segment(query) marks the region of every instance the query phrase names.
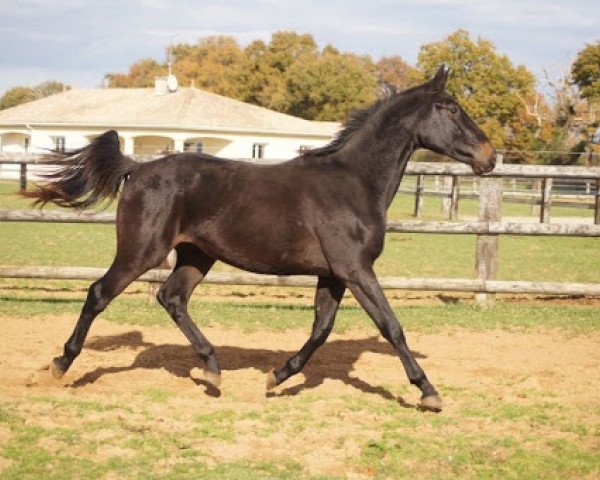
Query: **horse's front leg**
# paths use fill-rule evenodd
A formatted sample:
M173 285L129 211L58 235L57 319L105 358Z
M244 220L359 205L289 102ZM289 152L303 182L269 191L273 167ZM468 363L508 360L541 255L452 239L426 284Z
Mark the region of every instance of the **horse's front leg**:
M411 384L416 385L422 392L420 406L425 409L435 411L441 411L443 405L440 397L423 370L416 361L407 344L403 330L396 317L374 273L371 268L365 268L353 276L346 284L357 300L374 321L382 334L393 346L399 355Z
M331 278L323 278L319 277L315 298L315 319L310 337L301 349L289 359L282 368L270 372L267 378L267 389L271 389L280 384L291 376L300 372L318 347L324 343L332 330L336 313L345 289L342 283L335 279Z

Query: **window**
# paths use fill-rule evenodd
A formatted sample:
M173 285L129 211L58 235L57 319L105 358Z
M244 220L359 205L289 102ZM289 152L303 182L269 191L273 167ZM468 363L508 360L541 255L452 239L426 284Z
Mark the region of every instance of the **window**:
M204 151L204 147L202 142L185 142L184 145L184 151L187 152L203 153Z
M65 153L65 137L63 136L53 136L52 139L54 143L54 150L57 152Z
M264 158L264 156L266 144L258 143L254 143L252 149L252 158L255 159L260 159Z

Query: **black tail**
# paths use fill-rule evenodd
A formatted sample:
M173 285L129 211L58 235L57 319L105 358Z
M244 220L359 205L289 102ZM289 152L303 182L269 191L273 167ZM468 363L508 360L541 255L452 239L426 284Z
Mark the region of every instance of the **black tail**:
M42 206L50 202L63 207L82 209L98 204L101 200L112 201L118 193L120 183L140 165L134 160L124 155L120 151L117 131L110 130L97 137L86 147L63 154L57 154L55 158L59 160L61 165L57 171L43 176L49 181L45 184L36 186L35 190L21 193L24 197L36 199L34 204Z

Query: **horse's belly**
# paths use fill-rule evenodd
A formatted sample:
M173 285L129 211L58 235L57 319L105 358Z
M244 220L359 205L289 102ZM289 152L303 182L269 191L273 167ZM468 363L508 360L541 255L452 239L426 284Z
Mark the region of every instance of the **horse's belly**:
M240 232L222 231L212 235L201 235L193 242L203 251L214 258L241 269L257 273L285 275L326 275L330 273L329 266L317 238L299 229L295 232L278 235L274 235L271 231L252 231Z

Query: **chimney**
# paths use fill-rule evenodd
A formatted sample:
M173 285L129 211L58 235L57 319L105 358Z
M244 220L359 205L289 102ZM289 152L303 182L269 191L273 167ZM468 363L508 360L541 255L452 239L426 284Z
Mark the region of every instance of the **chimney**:
M154 91L155 95L165 95L169 92L167 80L167 77L155 77L155 86Z

